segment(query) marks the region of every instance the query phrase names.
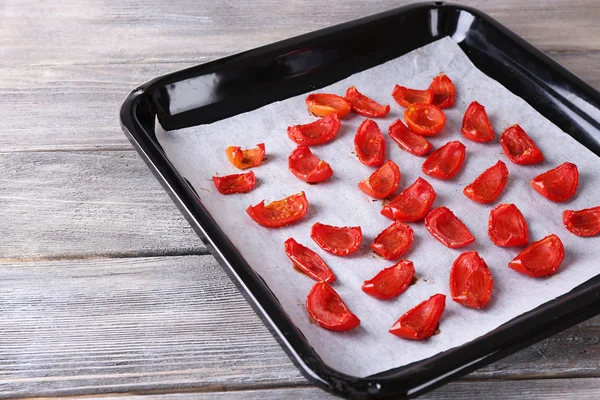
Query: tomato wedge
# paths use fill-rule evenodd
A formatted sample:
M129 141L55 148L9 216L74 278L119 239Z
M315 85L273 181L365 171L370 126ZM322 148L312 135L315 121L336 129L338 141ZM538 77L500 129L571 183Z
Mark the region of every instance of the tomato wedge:
M451 210L444 206L432 210L425 219L425 227L433 237L449 248L460 248L472 243L476 240L462 221L455 216Z
M434 93L432 103L440 108L445 108L452 107L454 103L455 99L456 91L455 87L453 83L449 77L442 73L433 79L430 88Z
M340 256L346 256L358 250L362 241L362 231L360 226L354 227L337 227L316 222L312 227L311 232L311 238L324 250L332 254Z
M308 146L303 145L299 145L290 155L288 159L288 168L295 176L304 181L310 183L318 183L323 181L332 176L333 172L329 164L321 160L313 154Z
M336 278L334 274L328 266L317 253L299 243L294 238L289 238L284 242L285 252L295 266L308 276L317 281L322 281L330 283L335 281Z
M504 162L498 161L495 165L487 169L481 174L470 184L464 188L463 192L465 196L476 202L484 204L492 202L497 199L504 188L508 180L508 170Z
M390 137L403 149L414 155L421 156L425 155L432 149L432 145L423 137L409 130L399 118L390 125L388 132Z
M381 214L391 219L406 222L412 222L422 220L429 212L436 197L436 193L432 186L425 180L419 177L414 183L403 191L387 205L381 210Z
M415 271L413 263L407 260L401 260L392 266L382 270L369 280L364 281L361 289L367 294L373 297L383 300L388 300L396 297L403 293L413 281Z
M360 162L368 166L380 166L384 163L385 155L385 139L378 126L377 123L370 119L366 119L359 127L356 133L354 140L355 151Z
M234 174L220 177L216 176L212 177L213 182L218 191L222 194L247 193L255 187L256 183L256 178L253 171L241 174Z
M364 116L374 118L383 117L389 113L390 109L389 105L384 106L378 103L359 92L354 86L347 89L345 96L346 101L350 103L352 111Z
M552 234L539 241L533 243L526 248L507 265L514 270L533 277L540 277L549 275L557 271L564 258L564 247L559 237L554 234Z
M464 136L468 139L477 142L488 142L494 139L494 132L484 106L475 101L470 104L465 113L463 119L461 131Z
M397 165L393 161L389 160L387 162L367 178L359 182L358 186L361 191L374 198L381 199L388 197L398 188L401 177L401 172Z
M334 113L319 120L307 124L288 127L288 137L295 142L299 144L308 146L324 144L332 140L339 130L341 124L337 114Z
M526 245L529 241L529 235L527 222L518 208L513 204L501 204L490 211L488 226L488 234L491 241L496 245L502 247L512 247Z
M486 263L475 250L461 254L454 262L450 274L450 290L452 298L454 301L467 307L479 309L484 307L489 301L491 297L493 286L493 278Z
M226 154L230 162L236 167L240 169L245 169L253 167L260 165L264 158L265 152L265 147L264 143L262 143L257 145L255 149L247 149L243 150L237 146L231 146L226 149Z
M439 148L429 155L422 165L422 171L426 174L430 176L444 180L448 180L456 175L463 163L465 158L466 148L460 141L451 141Z
M334 113L340 118L344 117L350 112L351 108L350 104L342 97L334 94L309 94L306 99L306 103L311 114L318 117L325 117Z
M421 103L430 104L433 100L434 96L434 92L432 89L420 90L412 89L397 85L393 88L392 96L399 105L404 107L408 107L412 104L417 103Z
M351 330L360 324L360 320L351 312L334 289L325 282L318 282L313 287L309 293L306 300L306 309L312 319L325 329L339 332Z
M412 131L420 135L427 136L434 136L440 133L444 127L446 122L446 117L443 111L435 105L422 103L414 103L407 108L404 114L404 118L407 125Z
M578 185L578 178L579 176L577 167L574 163L565 162L559 166L535 177L529 182L535 191L550 200L557 202L564 202L574 195Z
M500 140L501 145L505 154L513 163L521 165L537 164L544 161L544 156L534 142L521 127L517 124L506 129L502 134Z
M381 232L374 240L371 245L371 249L380 256L390 261L396 260L406 253L412 244L414 239L412 227L398 221L396 221Z
M583 209L578 211L570 210L565 210L562 215L564 226L571 232L576 235L586 237L594 236L600 233L600 206L591 208Z
M445 295L441 294L436 294L413 308L400 317L394 324L389 331L391 333L402 338L414 340L422 340L431 337L435 332L445 308Z
M258 204L254 206L249 206L246 211L253 220L264 227L275 228L283 227L299 220L305 215L308 209L308 201L303 191L299 193L288 197L281 200L275 201L265 205L263 200Z

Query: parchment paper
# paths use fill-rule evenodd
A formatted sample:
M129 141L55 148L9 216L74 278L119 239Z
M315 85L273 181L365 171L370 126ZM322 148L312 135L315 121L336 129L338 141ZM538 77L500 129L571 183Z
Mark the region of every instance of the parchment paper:
M362 72L317 91L343 95L350 85L383 104L390 104L392 110L386 118L376 120L387 139L387 156L398 164L402 173L400 192L421 175L433 185L438 195L434 207L446 205L466 224L476 238L475 244L462 249L448 249L428 234L422 223L412 223L416 241L404 257L414 262L418 282L393 301L381 301L366 295L360 289L362 282L393 263L374 256L368 249L373 237L393 222L379 214L383 204L370 198L357 189L357 183L375 170L361 164L354 154L353 137L363 117L353 114L344 120L335 140L325 145L313 147L313 152L332 166L335 175L328 182L310 186L292 175L287 168L288 156L297 145L286 136L288 125L307 123L316 119L307 113L304 95L268 105L260 109L211 124L169 132L158 129L157 136L166 153L180 173L192 183L205 207L252 267L263 277L286 311L325 363L342 372L362 377L420 360L473 340L517 316L569 291L597 274L600 237L580 239L562 226L561 214L564 209L579 209L600 205L600 185L594 174L600 169L600 159L537 112L525 102L476 68L453 40L444 38L384 64ZM404 110L393 101L391 93L395 84L424 89L439 72L445 72L456 84L457 96L454 108L446 109L447 123L442 133L431 140L436 149L450 140L459 140L467 146L466 160L459 174L450 181L441 181L423 174L420 169L424 159L401 150L387 135L389 123L403 116ZM556 275L542 279L529 278L508 268L507 263L522 249L495 247L487 236L488 211L501 202L516 203L529 224L531 242L554 232L565 244L565 260ZM304 306L306 296L315 282L294 270L284 252L283 243L289 236L315 250L334 271L338 279L333 285L348 306L362 321L358 328L346 333L329 332L310 322ZM482 310L468 309L450 300L448 282L451 265L458 255L467 250L476 250L487 261L494 278L494 290L491 302ZM251 147L265 142L267 162L254 170L259 180L256 188L248 194L224 196L218 193L211 181L211 176L239 173L226 159L225 148L231 145ZM403 340L388 333L388 329L404 312L436 293L447 294L447 308L440 322L441 333L421 342ZM270 202L304 190L310 205L306 217L295 225L279 229L264 229L249 218L244 209L265 199ZM566 161L576 162L580 172L580 183L576 196L565 204L552 203L533 191L527 183L531 178ZM309 237L310 227L316 222L340 226L361 226L364 234L362 248L351 257L336 257L321 250ZM518 122L543 151L547 161L537 166L516 166L505 157L499 143L500 133L507 127ZM510 172L508 184L498 201L490 205L475 204L462 194L463 188L499 159L506 163ZM474 143L461 136L460 127L464 110L475 99L486 107L496 134L495 140L487 144Z

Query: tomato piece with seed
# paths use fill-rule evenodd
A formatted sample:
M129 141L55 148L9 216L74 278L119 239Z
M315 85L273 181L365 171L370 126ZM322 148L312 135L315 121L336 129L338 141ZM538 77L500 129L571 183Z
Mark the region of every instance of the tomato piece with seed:
M381 214L391 219L406 222L412 222L422 220L429 212L436 197L436 193L432 186L425 180L419 177L414 183L402 192L381 210Z
M527 222L519 209L513 204L501 204L490 211L488 226L488 234L491 241L496 245L502 247L512 247L526 245L529 241L529 235Z
M476 202L484 204L490 203L497 199L504 188L508 180L508 170L506 166L502 161L498 161L495 165L487 169L481 174L470 184L464 188L463 192L465 196Z
M435 209L430 212L425 219L425 227L433 237L446 246L450 248L460 248L468 245L474 242L476 240L461 220L457 218L451 210L444 206Z
M452 298L454 301L467 307L479 309L484 307L489 301L491 297L493 286L493 278L486 263L475 250L461 254L455 261L452 266L450 274L450 290Z
M374 118L383 117L389 113L390 109L389 105L384 106L366 96L361 93L353 86L347 89L345 96L346 101L350 103L352 111L364 116Z
M448 180L456 175L464 162L466 152L466 148L460 141L451 141L439 148L429 155L422 165L422 171L426 174L433 177L444 180Z
M325 282L318 282L313 287L309 293L306 300L306 309L312 319L325 329L339 332L351 330L360 324L359 318L350 311L336 291Z
M488 142L494 139L494 132L484 106L475 101L470 104L465 113L463 119L461 131L463 135L468 139L477 142Z
M288 137L295 142L299 144L308 146L324 144L332 140L336 135L340 127L341 123L337 114L334 113L319 120L307 124L288 127Z
M577 211L573 210L565 210L562 215L564 225L569 231L578 236L587 237L594 236L600 233L600 206L591 208L585 209Z
M295 176L304 181L310 183L318 183L323 181L332 176L333 172L329 164L321 160L313 154L308 146L303 145L299 145L290 155L288 159L288 168Z
M308 209L308 201L303 191L299 193L280 200L274 201L266 205L263 199L259 204L253 206L249 206L246 211L253 220L264 227L277 228L285 226L295 222L302 218L306 213Z
M236 167L240 169L245 169L255 167L261 164L264 158L265 152L265 147L264 143L256 145L256 148L250 149L246 149L242 150L240 146L231 146L226 149L226 154L230 162Z
M371 245L371 249L380 256L390 261L396 260L405 254L412 244L414 240L414 235L411 227L399 221L396 221L381 232L373 241Z
M385 155L385 139L378 126L377 123L370 119L367 119L362 122L357 131L354 140L355 151L360 162L368 166L380 166L384 163Z
M309 112L313 115L319 117L325 117L331 114L336 114L339 118L343 118L350 112L351 108L350 104L342 97L334 94L311 94L306 98L306 102Z
M311 238L324 250L332 254L340 256L346 256L358 250L362 241L362 231L360 226L354 227L337 227L316 222L311 229Z
M322 281L330 283L334 282L336 278L334 274L328 266L317 253L299 243L294 238L289 238L284 242L285 252L295 266L305 274L311 278L318 281Z
M446 117L443 111L435 105L422 103L413 103L405 111L404 118L407 125L412 131L420 135L427 136L434 136L440 133L444 127L446 122Z
M545 160L542 153L535 143L523 129L517 124L506 129L502 134L500 140L501 145L505 154L513 163L521 165L527 165L540 163Z
M434 95L432 103L440 108L445 108L452 107L454 104L456 94L456 90L454 85L452 81L449 77L442 73L435 77L430 85L430 89L433 90Z
M423 340L432 336L435 332L445 308L445 295L441 294L436 294L408 311L396 321L389 331L391 333L402 338L414 340Z
M256 178L253 171L241 174L233 174L220 177L216 176L212 177L213 182L219 193L227 195L227 194L240 193L247 193L255 187L256 183Z
M508 265L508 266L514 270L533 277L540 277L549 275L555 273L560 266L564 258L564 247L562 242L558 236L552 234L539 241L534 242L515 257Z
M401 173L399 168L393 161L389 160L387 162L367 178L359 182L358 186L361 191L374 198L381 199L388 197L398 188L401 177Z
M434 93L432 89L420 90L412 89L397 85L393 88L392 96L399 105L404 107L408 107L412 104L417 103L422 103L429 104L433 101Z
M413 263L407 260L400 260L399 262L390 267L383 269L372 278L365 281L361 289L367 294L373 297L383 300L393 299L403 293L413 281L415 271Z
M388 132L390 137L403 149L414 155L421 156L425 155L432 149L432 145L423 137L413 132L408 128L404 124L399 118L390 125Z
M566 162L555 168L537 176L530 181L530 183L534 190L546 198L555 202L564 202L574 195L578 185L578 169L576 165L570 162Z

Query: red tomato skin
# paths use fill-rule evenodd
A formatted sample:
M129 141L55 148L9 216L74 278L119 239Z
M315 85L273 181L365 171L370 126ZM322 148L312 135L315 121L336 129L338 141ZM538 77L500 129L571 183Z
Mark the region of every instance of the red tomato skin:
M393 90L392 96L397 103L401 106L406 108L415 103L421 103L430 104L434 97L434 93L432 89L420 90L407 88L396 84Z
M418 134L424 136L434 136L440 133L444 127L446 122L446 117L443 111L438 107L432 104L420 103L413 103L405 110L404 119L409 129Z
M351 106L352 111L360 115L371 118L384 117L389 113L390 109L389 105L384 106L378 103L359 92L353 85L352 87L348 88L346 92L345 98Z
M445 295L441 294L437 294L419 304L400 317L390 329L389 332L404 339L417 340L423 340L432 336L435 332L445 308ZM411 319L421 316L423 313L427 313L419 319L425 319L418 326L414 326Z
M461 131L464 137L475 142L488 142L494 139L494 132L484 106L475 101L470 104L465 113L463 119ZM477 126L478 121L481 125Z
M326 283L322 281L316 283L308 294L306 302L306 309L312 319L322 327L327 330L341 332L350 330L356 327L361 323L358 317L351 312L334 289ZM328 309L334 308L333 312Z
M463 192L465 196L474 201L483 204L491 203L497 199L500 195L508 181L508 170L504 162L498 161L495 165L487 169L481 174L470 184L464 188ZM494 184L490 189L486 184L496 177L498 179L495 185Z
M303 191L299 193L288 197L281 200L275 201L265 206L263 199L259 204L253 206L249 206L246 211L253 220L262 226L270 228L277 228L285 226L295 222L304 217L308 209L309 203ZM282 216L282 218L273 217L273 209L277 210ZM263 212L267 212L266 216Z
M425 180L419 177L412 185L407 188L381 210L381 214L393 220L408 222L414 222L424 219L431 209L436 197L436 193L433 187ZM408 209L407 203L414 207L415 206L420 207L417 209Z
M564 258L564 247L562 242L558 236L552 234L539 241L534 242L515 257L508 265L511 269L532 277L543 277L555 273L558 269ZM535 256L535 251L541 251L544 256L551 255L551 259L533 260L530 257Z
M399 118L390 125L388 132L390 137L403 149L414 155L419 156L425 155L431 151L432 147L431 143L429 142L423 137L413 132L407 127L404 124Z
M496 245L502 247L515 247L524 245L529 243L529 236L528 225L520 210L513 204L501 204L490 211L490 215L488 223L488 235L491 241ZM503 228L506 229L507 223L499 220L503 217L507 215L512 221L516 221L517 225L514 231L510 232L507 238L501 237L499 230Z
M331 141L336 135L341 125L338 115L335 112L329 115L311 123L301 125L297 125L288 127L288 137L298 144L307 146L320 145Z
M354 140L355 152L360 162L368 166L380 166L384 163L386 146L385 139L376 122L370 119L366 119L359 127L356 133Z
M313 154L308 146L303 145L299 145L290 155L288 159L288 169L298 178L308 183L320 183L332 176L333 171L328 163L319 159ZM306 162L314 163L314 168L302 168L302 159Z
M396 221L382 231L373 241L370 248L377 254L387 260L392 261L398 259L406 253L414 241L414 233L411 227L399 221Z
M475 242L475 239L462 221L455 216L451 210L444 206L431 210L425 219L425 227L433 237L446 246L450 248L461 248ZM452 228L453 232L448 232L446 228ZM449 236L449 234L455 235L453 237Z
M322 224L318 222L311 227L311 238L324 250L332 254L340 256L346 256L353 253L359 249L362 242L362 231L360 226L354 227L338 227ZM340 246L339 240L340 235L344 235L349 241L344 247Z
M454 177L458 173L464 161L466 153L466 147L460 141L451 141L439 148L429 155L422 165L422 171L426 174L433 177L444 180L448 180ZM447 169L445 164L452 162L451 168Z
M400 260L399 262L390 267L383 269L372 278L365 281L361 289L367 294L373 297L383 300L389 300L395 298L404 292L411 284L413 280L415 272L414 266L412 262L407 260Z
M393 161L389 160L387 162L367 178L359 182L358 186L361 191L368 195L377 199L382 199L387 197L394 193L394 191L398 188L401 177L401 172L397 165ZM386 185L383 187L377 184L383 180ZM392 180L386 180L383 178L390 178L391 175Z
M461 254L454 262L450 274L450 290L452 298L454 301L467 307L479 309L485 307L490 300L493 288L493 279L488 267L484 260L480 257L476 251L469 251Z
M317 281L323 281L329 283L335 282L336 278L334 274L328 266L317 253L299 243L292 238L288 238L284 243L285 253L295 266L308 276Z
M456 92L455 86L449 77L442 73L433 79L430 88L434 93L432 103L440 108L448 108L453 106L454 104Z
M579 176L577 167L574 163L566 162L557 167L537 176L530 181L530 183L534 190L549 200L556 202L563 202L569 199L575 194L578 184L578 178ZM556 190L561 190L566 189L564 192L557 193Z
M255 187L256 183L256 178L253 171L249 171L248 173L238 174L233 174L219 177L217 176L212 177L213 182L219 193L226 195L237 193L247 193Z
M260 143L253 149L247 149L243 150L238 146L231 146L226 149L226 154L230 162L237 168L242 169L246 169L258 166L260 165L264 158L265 152L265 147L264 143Z
M501 136L500 142L504 152L509 159L514 163L520 165L528 165L540 163L544 161L544 157L542 153L535 143L520 126L517 124L506 129Z
M565 210L562 215L563 223L566 229L577 236L588 237L594 236L600 234L600 206L597 207L589 208L576 211L574 210Z
M350 112L351 108L350 104L343 97L333 94L325 94L320 93L316 94L307 95L306 102L309 112L313 115L319 117L325 117L333 113L337 114L338 118L343 118Z

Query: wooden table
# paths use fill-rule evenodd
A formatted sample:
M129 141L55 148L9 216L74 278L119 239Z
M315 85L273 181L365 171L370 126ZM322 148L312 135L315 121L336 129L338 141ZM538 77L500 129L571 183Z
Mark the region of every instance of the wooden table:
M123 135L117 117L122 100L135 85L155 76L282 39L402 5L405 1L323 0L256 0L247 2L131 0L0 1L0 211L0 397L50 397L103 394L116 397L144 394L155 399L167 397L203 399L323 399L332 397L307 383L201 243ZM540 398L597 398L600 387L600 318L594 318L424 396L430 399ZM600 90L600 3L594 0L565 1L475 0L464 2L484 10Z

